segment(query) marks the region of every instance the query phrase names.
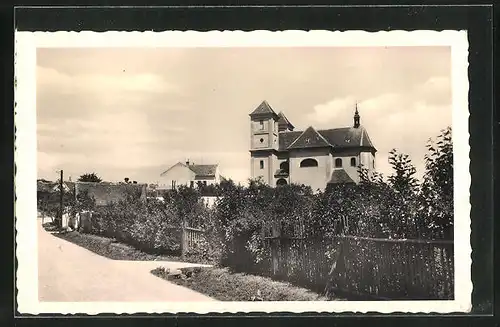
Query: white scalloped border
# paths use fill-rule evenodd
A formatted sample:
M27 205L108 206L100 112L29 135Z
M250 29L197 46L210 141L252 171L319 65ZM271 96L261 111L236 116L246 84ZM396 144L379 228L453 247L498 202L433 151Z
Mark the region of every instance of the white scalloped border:
M283 312L326 312L433 313L470 312L472 287L471 275L470 214L469 189L470 185L469 160L468 101L468 43L466 31L430 31L426 30L365 32L361 31L305 31L291 30L278 32L258 30L249 32L239 31L220 31L200 32L196 31L128 32L121 31L97 32L88 31L76 32L15 32L15 75L17 80L15 118L16 133L15 146L15 161L17 172L15 179L15 189L17 200L15 206L16 218L17 294L18 312L31 314L48 313L75 314L124 313L171 313L188 312L192 313ZM454 144L455 222L455 301L343 301L321 302L221 302L203 303L167 302L163 303L101 302L97 303L83 302L38 302L38 278L36 214L37 145L36 138L36 48L41 47L252 47L327 46L331 47L384 46L441 46L452 46L453 140Z

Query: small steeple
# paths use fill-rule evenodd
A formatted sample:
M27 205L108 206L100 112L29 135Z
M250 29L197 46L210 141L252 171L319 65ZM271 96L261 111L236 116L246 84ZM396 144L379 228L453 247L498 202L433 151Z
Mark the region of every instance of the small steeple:
M360 115L359 115L357 102L356 101L356 105L354 117L354 128L359 128L360 126Z

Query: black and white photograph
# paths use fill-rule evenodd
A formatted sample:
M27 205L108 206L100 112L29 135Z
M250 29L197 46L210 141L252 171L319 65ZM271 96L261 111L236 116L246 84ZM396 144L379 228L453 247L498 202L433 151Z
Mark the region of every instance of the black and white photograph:
M470 310L472 286L470 275L469 165L467 83L467 33L458 31L332 32L222 32L106 33L18 33L16 72L17 184L17 221L19 309L29 313L172 312L306 311L453 312Z

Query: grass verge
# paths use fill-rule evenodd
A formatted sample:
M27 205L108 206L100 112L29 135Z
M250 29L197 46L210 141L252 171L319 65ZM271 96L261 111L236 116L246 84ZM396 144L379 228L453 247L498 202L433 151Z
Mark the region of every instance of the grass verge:
M276 281L265 277L231 272L226 268L203 268L199 267L191 268L183 268L177 272L171 272L167 269L161 267L150 271L153 275L191 289L221 301L328 301L329 299L321 295L304 288L294 286L288 283Z
M192 262L204 264L208 264L210 263L197 261L196 258L183 258L179 256L159 255L146 253L126 244L118 242L115 239L91 234L81 233L74 231L69 232L60 230L51 222L43 224L44 229L50 232L55 236L82 247L104 257L115 260L148 261L167 261L188 262Z

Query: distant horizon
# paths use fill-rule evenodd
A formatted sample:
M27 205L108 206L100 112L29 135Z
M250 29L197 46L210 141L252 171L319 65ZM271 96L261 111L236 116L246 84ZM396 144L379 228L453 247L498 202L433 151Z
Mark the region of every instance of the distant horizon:
M423 47L218 48L38 48L37 53L37 97L38 179L57 180L59 169L65 170L65 178L77 179L82 174L94 172L106 181L119 182L126 178L149 184L157 182L160 174L175 163L188 160L201 164L220 164L220 175L245 184L250 177L249 128L249 113L265 99L276 112L282 111L297 129L303 131L310 125L317 129L350 127L356 102L364 126L378 151L376 155L376 169L386 177L391 173L387 153L393 148L409 155L417 169L417 178L423 176L426 140L438 136L441 130L451 125L451 49L445 46Z

